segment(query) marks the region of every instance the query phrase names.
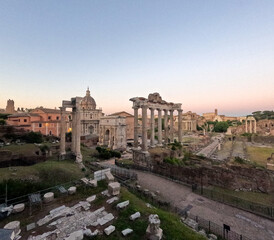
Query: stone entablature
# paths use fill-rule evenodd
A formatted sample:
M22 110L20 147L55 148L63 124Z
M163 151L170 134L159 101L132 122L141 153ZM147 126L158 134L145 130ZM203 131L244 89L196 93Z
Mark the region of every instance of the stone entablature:
M178 111L179 124L178 127L178 141L181 142L182 140L182 114L181 103L175 103L163 101L159 93L152 93L154 94L149 94L148 99L141 97L136 97L129 100L133 102L134 116L134 147L138 149L138 109L141 108L142 110L142 151L146 152L148 148L147 143L147 134L148 128L147 123L148 119L147 114L147 110L150 109L150 128L151 132L150 145L152 148L155 144L155 123L154 119L155 119L154 111L158 111L158 145L161 146L163 141L162 130L162 112L164 112L164 139L167 144L169 138L172 143L174 140L174 118L173 116L174 110ZM169 114L170 122L170 126L168 126L168 112Z

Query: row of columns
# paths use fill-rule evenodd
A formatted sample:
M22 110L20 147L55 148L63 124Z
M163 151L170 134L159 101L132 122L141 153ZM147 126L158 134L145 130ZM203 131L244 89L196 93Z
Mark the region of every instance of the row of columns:
M249 133L256 133L256 120L246 120L245 123L245 132L248 133L248 124L249 126ZM253 124L253 128L252 126Z
M155 146L155 120L154 111L157 110L158 112L158 145L161 146L162 144L163 139L162 132L162 109L149 108L150 110L150 120L151 118L150 126L151 130L150 145L151 147ZM174 110L169 110L164 109L164 137L165 143L168 143L168 139L169 137L171 142L174 142L174 123L173 114ZM146 152L148 148L147 143L147 112L148 106L143 106L141 107L142 111L142 150ZM134 147L137 148L138 146L138 111L139 107L133 107L134 111ZM178 117L179 121L178 128L178 141L181 142L182 140L182 110L178 108ZM168 131L168 111L170 112L170 131Z

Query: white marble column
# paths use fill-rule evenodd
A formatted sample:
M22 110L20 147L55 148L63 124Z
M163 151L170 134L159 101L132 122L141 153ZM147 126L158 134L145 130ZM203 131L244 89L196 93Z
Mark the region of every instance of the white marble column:
M173 114L174 110L170 110L170 142L173 143L174 141L174 123Z
M76 126L75 143L75 148L76 162L82 162L81 145L81 120L80 109L78 108L76 108Z
M134 148L138 148L138 128L139 130L138 123L138 107L133 107L134 111Z
M151 120L150 124L151 132L150 142L150 146L153 147L155 144L155 124L154 113L154 109L152 108L150 108L151 113L151 117L150 122Z
M65 147L65 139L66 135L65 137L66 131L66 117L65 113L66 109L65 107L60 107L61 113L61 123L60 128L61 126L60 131L60 155L62 156L66 154Z
M258 133L256 131L256 120L254 120L254 133Z
M142 151L147 151L147 108L149 107L145 106L142 106Z
M158 145L161 146L162 146L162 110L160 109L158 109Z
M178 109L178 142L181 143L182 141L182 110L180 109Z
M247 120L245 120L245 131L247 134Z
M168 110L165 109L164 112L164 138L165 144L168 144Z

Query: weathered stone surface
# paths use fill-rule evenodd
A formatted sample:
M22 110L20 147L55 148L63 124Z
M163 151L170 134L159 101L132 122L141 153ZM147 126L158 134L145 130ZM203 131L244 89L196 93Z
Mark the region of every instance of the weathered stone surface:
M105 196L110 197L110 195L108 191L108 189L105 190L100 193Z
M97 236L99 232L97 229L93 232L89 229L85 229L87 230L83 230L83 234L88 237L90 237Z
M118 197L113 197L109 199L106 201L106 203L111 204L119 199Z
M208 236L210 240L217 240L219 238L217 236L213 234L209 234Z
M96 199L96 195L93 195L89 197L85 200L90 203L94 201Z
M54 193L53 192L49 192L45 194L44 195L44 201L45 203L49 203L49 202L53 201L54 197Z
M162 239L163 233L162 229L160 227L160 220L157 214L151 214L149 217L149 224L146 231L146 235L149 240L158 240Z
M111 182L114 181L114 176L110 173L112 172L107 172L105 173L105 177L107 181L107 182Z
M110 172L110 168L106 168L108 169L105 169L94 172L94 179L98 181L105 179L106 175L105 177L105 173Z
M116 182L111 182L113 183L109 183L108 186L108 191L110 195L115 196L120 194L120 183Z
M36 224L35 223L31 223L32 224L28 224L26 227L27 231L29 231L35 228L36 226Z
M68 190L68 194L71 195L76 193L76 187L74 186L70 187Z
M127 236L129 234L133 232L133 230L129 228L125 229L122 231L123 236Z
M130 220L134 221L135 220L141 216L140 212L137 212L135 213L130 216Z
M203 229L199 231L198 232L198 233L205 237L207 237L207 235L204 229Z
M188 226L197 231L198 231L198 223L190 218L186 218L183 222Z
M4 229L14 230L15 235L17 235L21 232L20 227L20 222L18 221L13 221L11 222L10 222L4 226Z
M111 225L110 226L104 229L104 231L106 235L110 235L111 233L115 231L115 226Z
M25 207L25 204L23 203L18 204L14 205L13 209L13 213L18 213L24 211Z
M82 240L83 238L83 231L81 230L77 230L79 231L76 231L70 234L71 235L67 238L64 239L66 240Z
M93 179L95 180L90 180L89 183L92 187L97 187L98 183L97 184L97 180Z
M122 202L118 204L117 203L117 208L120 209L124 208L129 205L129 200Z
M112 213L110 213L101 218L96 221L101 225L101 226L105 224L114 219L114 217Z

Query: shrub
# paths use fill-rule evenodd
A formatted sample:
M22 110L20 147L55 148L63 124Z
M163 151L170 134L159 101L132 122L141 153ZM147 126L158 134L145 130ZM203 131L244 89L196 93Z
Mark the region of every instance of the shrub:
M39 132L30 132L26 134L21 137L21 139L27 142L28 143L41 143L43 142L43 138L41 133Z
M179 159L170 157L165 157L163 161L166 163L173 165L180 166L184 165L183 161Z
M244 164L245 162L245 160L238 156L237 155L234 159L234 162L236 162L240 164Z

